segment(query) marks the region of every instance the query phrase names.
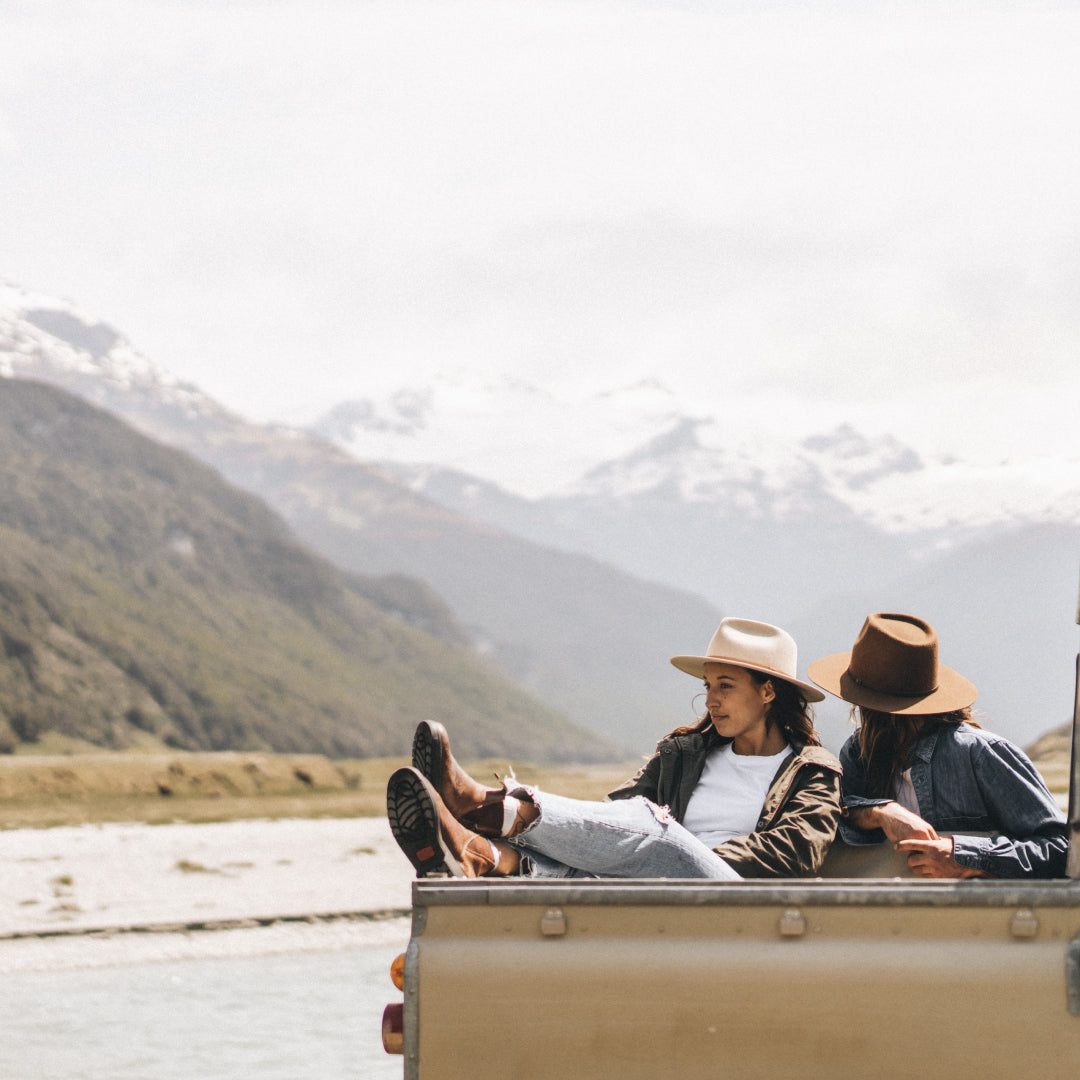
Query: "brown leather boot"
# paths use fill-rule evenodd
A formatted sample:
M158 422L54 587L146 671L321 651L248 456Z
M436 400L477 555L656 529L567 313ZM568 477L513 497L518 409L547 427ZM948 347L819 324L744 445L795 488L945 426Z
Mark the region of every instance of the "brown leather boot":
M441 723L425 720L419 724L414 735L412 750L412 764L434 787L453 816L460 821L482 807L493 806L501 825L502 803L506 793L505 787L495 789L483 786L467 774L458 764L451 753L447 731Z
M467 828L455 820L431 783L416 768L400 768L390 777L387 790L387 808L389 823L395 839L415 868L418 877L454 875L459 877L504 876L516 873L519 865L518 853L507 845L499 844L498 866L492 851L492 842Z

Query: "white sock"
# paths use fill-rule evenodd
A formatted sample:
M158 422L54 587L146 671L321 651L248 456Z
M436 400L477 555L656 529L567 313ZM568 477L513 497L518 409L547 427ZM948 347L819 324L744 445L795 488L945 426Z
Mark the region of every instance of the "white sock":
M492 871L496 870L498 867L500 859L500 851L493 841L489 840L492 853L493 861Z
M505 796L503 803L503 819L501 835L505 837L510 835L512 829L516 821L521 802L516 797L510 796Z

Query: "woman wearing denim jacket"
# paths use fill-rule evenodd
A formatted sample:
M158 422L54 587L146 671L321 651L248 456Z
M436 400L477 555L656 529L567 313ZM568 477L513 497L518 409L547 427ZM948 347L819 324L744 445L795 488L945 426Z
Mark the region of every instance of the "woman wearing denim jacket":
M859 708L860 724L841 750L844 806L839 836L848 844L893 843L917 876L948 878L985 877L1065 877L1069 835L1064 815L1028 757L1008 740L985 731L971 719L970 707L978 694L972 682L938 662L937 634L927 621L906 614L874 613L867 618L852 651L829 656L810 665L810 677L820 687Z
M786 632L768 624L731 618L723 620L704 656L675 656L672 664L704 682L707 713L699 722L671 733L639 774L602 802L576 800L508 782L496 790L479 785L453 760L445 727L430 721L421 722L414 737L413 766L395 771L388 784L387 809L393 835L420 875L448 872L459 876L606 877L655 877L736 880L743 877L816 874L835 835L840 812L839 762L818 744L807 701L821 701L825 695L796 678L796 645Z

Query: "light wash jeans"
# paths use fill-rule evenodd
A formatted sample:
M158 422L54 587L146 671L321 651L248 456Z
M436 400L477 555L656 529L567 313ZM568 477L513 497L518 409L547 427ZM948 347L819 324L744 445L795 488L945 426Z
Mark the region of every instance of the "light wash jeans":
M728 880L742 879L724 860L671 817L669 811L642 797L604 802L583 801L519 787L509 793L526 792L541 810L537 820L509 842L528 858L522 860L522 873L536 877L686 878Z

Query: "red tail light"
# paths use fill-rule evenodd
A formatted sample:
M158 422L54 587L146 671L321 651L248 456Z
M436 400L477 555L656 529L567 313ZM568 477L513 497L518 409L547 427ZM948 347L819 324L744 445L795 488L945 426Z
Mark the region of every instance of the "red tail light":
M390 1003L384 1009L382 1023L382 1038L384 1049L388 1054L403 1054L403 1003Z

